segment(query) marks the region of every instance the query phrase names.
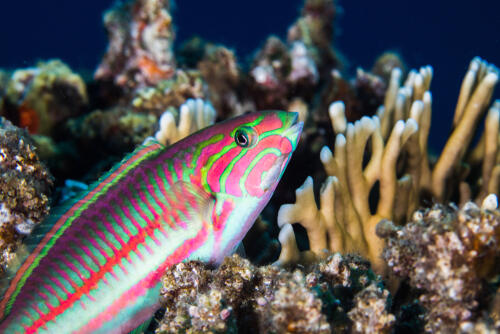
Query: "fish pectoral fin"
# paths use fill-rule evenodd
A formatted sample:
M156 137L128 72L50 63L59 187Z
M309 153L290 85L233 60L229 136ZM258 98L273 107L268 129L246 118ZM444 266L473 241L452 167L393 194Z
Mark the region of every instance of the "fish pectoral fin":
M235 253L236 254L243 258L247 257L246 256L246 252L244 247L243 242L240 242L236 248Z
M195 184L183 181L179 181L174 184L172 188L173 194L179 201L182 201L182 206L186 208L192 220L202 222L210 222L214 206L215 206L216 198L201 187Z

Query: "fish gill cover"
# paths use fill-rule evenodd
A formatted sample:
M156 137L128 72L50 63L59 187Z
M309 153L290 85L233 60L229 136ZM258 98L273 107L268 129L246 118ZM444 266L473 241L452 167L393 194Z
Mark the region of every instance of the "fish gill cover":
M447 4L424 0L417 3L316 0L276 1L207 1L132 0L80 2L10 2L1 5L0 29L5 32L0 62L0 263L4 277L16 270L26 249L23 241L55 208L83 190L150 136L168 146L207 126L252 111L270 109L296 111L305 124L298 147L272 199L244 240L246 258L228 257L216 268L202 262L186 262L169 267L162 278L159 296L162 309L149 326L148 332L167 333L229 332L318 333L496 332L500 330L500 213L497 207L500 183L500 104L497 86L500 49L498 5L495 1Z

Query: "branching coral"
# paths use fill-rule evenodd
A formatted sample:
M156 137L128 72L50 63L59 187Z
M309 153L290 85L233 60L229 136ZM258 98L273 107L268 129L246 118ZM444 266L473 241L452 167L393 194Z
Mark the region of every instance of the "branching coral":
M411 222L402 227L398 227L388 221L381 222L377 229L378 234L389 241L382 255L395 274L408 277L411 285L423 291L419 299L427 310L425 330L429 332L452 332L469 328L479 313L477 309L481 291L487 290L486 278L500 274L497 264L500 257L500 212L497 208L497 199L495 195L490 195L484 200L481 208L471 202L467 203L460 210L455 207L436 204L433 208L416 211Z
M95 79L112 81L121 87L128 88L142 87L153 85L164 79L168 79L174 74L175 62L172 47L174 36L171 17L169 12L170 6L170 0L133 0L118 3L116 7L107 12L104 17L104 23L108 32L110 43L101 63L95 73Z
M50 135L58 124L67 119L78 115L86 105L88 100L86 87L81 77L59 60L38 63L36 67L16 70L12 75L7 85L4 108L6 116L22 128L26 127L31 133Z
M405 122L401 120L396 123L389 138L384 141L378 116L371 118L365 117L355 123L347 123L344 114L344 108L342 102L331 105L330 113L334 127L338 133L335 145L335 157L326 146L321 153L321 159L330 176L322 187L321 196L321 209L317 208L314 197L312 179L308 178L303 186L297 190L296 203L291 205L283 205L278 214L278 225L300 222L308 232L312 251L319 253L324 249L339 251L357 251L367 256L379 271L383 266L379 257L383 244L375 235L375 226L381 218L393 216L396 191L397 187L396 166L398 156L404 144L417 129L415 121L411 119ZM369 206L369 193L377 180L379 182L380 198L376 212L372 213ZM371 137L371 159L363 169L363 161L366 144Z
M160 117L160 129L156 132L155 137L159 142L165 145L170 145L185 137L214 123L216 114L214 109L211 104L200 99L189 99L187 102L180 106L178 113L173 110L168 110ZM178 125L176 125L176 114L178 114Z
M321 188L319 210L315 202L312 179L307 179L303 186L296 191L296 204L282 206L278 214L278 224L282 226L289 223L299 222L306 228L312 249L318 255L322 249L337 251L357 251L370 259L378 272L383 272L385 265L379 257L384 243L375 234L375 226L382 218L402 223L419 207L422 196L429 192L435 200L444 201L457 195L459 186L462 198L469 199L473 194L478 202L490 191L498 193L499 168L500 158L498 147L500 141L498 102L493 105L486 118L485 132L477 147L469 155L468 160L482 166L482 177L479 186L465 183L464 171L460 169L465 160L471 134L490 103L492 92L498 76L496 68L476 58L472 62L462 88L456 113L454 129L441 155L434 166L430 164L427 154L427 143L430 127L432 98L429 89L432 76L432 68L424 67L418 71L411 71L402 87L401 80L402 73L398 68L392 71L384 103L373 118L364 117L352 124L346 121L344 105L339 102L331 104L329 112L333 128L337 135L334 154L325 146L321 152L320 157L329 176ZM378 200L374 204L370 194L378 183ZM365 148L370 139L371 148ZM476 191L471 194L471 187Z
M26 132L14 126L4 118L0 116L0 272L5 270L14 255L14 251L20 243L22 237L30 233L33 228L49 213L49 199L53 182L52 177L43 164L39 161L32 143Z

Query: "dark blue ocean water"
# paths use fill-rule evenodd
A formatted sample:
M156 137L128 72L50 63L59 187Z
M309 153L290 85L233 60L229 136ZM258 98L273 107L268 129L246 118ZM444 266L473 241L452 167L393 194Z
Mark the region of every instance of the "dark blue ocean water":
M337 18L335 45L347 59L347 70L352 73L359 66L369 69L377 55L386 50L395 50L401 53L410 68L431 64L435 72L432 87L434 101L431 146L438 148L444 143L456 101L460 83L470 60L475 56L479 56L500 67L500 0L458 1L431 0L409 1L369 1L341 0L342 13ZM2 1L0 8L0 68L30 67L38 59L60 58L74 69L95 69L108 42L102 24L102 13L113 4L113 0L74 1L66 0L18 1ZM177 44L196 33L209 40L235 48L241 60L250 55L272 33L284 37L289 26L297 16L303 0L259 0L245 1L225 0L213 1L191 0L178 0L173 14L177 31ZM494 96L500 98L499 88Z

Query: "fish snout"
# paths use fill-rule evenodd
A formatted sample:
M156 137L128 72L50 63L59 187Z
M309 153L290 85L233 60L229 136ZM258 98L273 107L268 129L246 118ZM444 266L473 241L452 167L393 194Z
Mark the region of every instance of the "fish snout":
M303 122L296 122L292 125L283 132L283 137L280 144L280 150L283 155L287 155L293 152L296 148L298 144L303 127Z

